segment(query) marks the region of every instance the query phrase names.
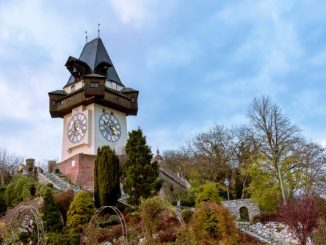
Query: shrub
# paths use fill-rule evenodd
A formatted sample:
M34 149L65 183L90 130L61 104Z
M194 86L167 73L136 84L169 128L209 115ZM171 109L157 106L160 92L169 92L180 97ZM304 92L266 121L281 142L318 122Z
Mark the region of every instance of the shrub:
M91 218L95 211L94 203L92 198L90 194L88 192L84 191L80 191L75 197L72 202L69 208L67 215L67 226L73 228L83 228L83 226L89 222Z
M190 219L191 220L193 213L194 212L190 209L186 209L181 212L181 216L183 220L185 223L189 223Z
M59 233L51 232L46 234L46 242L47 244L56 245L60 245L67 244L67 239L63 233Z
M195 205L196 199L196 194L194 190L192 189L191 189L187 191L185 195L181 198L180 202L181 206L192 207L196 206Z
M47 183L46 186L52 189L54 188L53 183Z
M210 201L214 201L217 203L221 203L222 199L219 195L220 189L217 185L217 184L212 182L208 182L200 187L200 190L198 194L197 195L196 202L196 206L197 206L202 202Z
M255 215L253 218L252 222L254 223L258 223L259 222L265 224L268 222L277 221L279 217L277 213L273 212L263 212L258 215Z
M146 239L148 242L152 241L152 235L155 233L156 229L156 220L158 216L168 205L162 198L156 197L151 197L153 198L145 199L141 199L140 207L141 217L142 217L143 231L145 234Z
M223 244L236 244L237 238L237 229L235 225L234 219L227 209L213 201L207 202L202 202L196 210L193 215L192 220L190 224L198 238L204 240L216 240Z
M65 224L67 220L67 213L70 205L73 200L74 196L74 192L71 190L67 190L67 191L56 193L54 196L54 202L58 208L63 218Z
M116 215L110 215L108 220L108 224L110 225L119 224L120 222L120 218Z
M102 228L109 225L115 225L120 223L120 218L116 215L110 215L108 219L109 220L98 222L97 225Z
M33 185L35 188L36 182L33 178L25 176L20 176L15 178L14 178L11 183L7 186L4 196L7 206L12 206L21 202L27 200L35 195Z
M45 194L43 198L44 201L42 209L43 216L42 219L44 223L45 229L47 231L55 231L53 232L61 231L63 227L63 224L60 213L57 207L54 202L52 192L49 188Z
M5 194L6 188L0 187L0 214L6 211L7 209L7 205L5 199Z
M184 225L181 225L178 229L176 233L176 240L174 244L177 245L199 245L200 243L200 242L197 238L195 233L192 229L191 227L188 227Z

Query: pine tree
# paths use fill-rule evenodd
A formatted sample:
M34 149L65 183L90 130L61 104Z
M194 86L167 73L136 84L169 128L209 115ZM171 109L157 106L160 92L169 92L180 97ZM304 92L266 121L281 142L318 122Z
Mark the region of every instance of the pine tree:
M52 191L51 189L47 189L44 195L43 200L44 200L43 204L42 213L43 211L43 216L42 218L47 232L53 231L54 232L61 231L63 227L63 220L62 220L60 212L54 202L53 197Z
M119 160L114 151L115 150L111 150L109 146L104 146L98 149L97 156L95 161L94 176L94 190L95 206L98 208L102 206L114 205L120 196L121 196L119 174Z
M150 147L146 143L146 139L144 135L143 137L142 129L133 130L133 131L129 133L129 138L125 148L128 158L126 162L124 168L125 174L126 180L125 178L124 190L129 196L128 202L133 205L138 205L140 202L140 197L147 198L155 195L160 188L162 183L158 178L159 174L159 170L158 166L156 162L151 163L152 155Z

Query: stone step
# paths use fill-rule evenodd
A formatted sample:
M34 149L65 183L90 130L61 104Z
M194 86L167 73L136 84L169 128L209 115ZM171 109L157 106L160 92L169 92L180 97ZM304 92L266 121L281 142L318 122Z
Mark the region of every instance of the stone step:
M48 182L52 183L54 186L56 188L63 191L64 190L70 189L74 191L75 193L81 190L80 189L78 186L77 186L70 183L66 180L63 179L56 175L48 172L44 170L38 173L48 180Z

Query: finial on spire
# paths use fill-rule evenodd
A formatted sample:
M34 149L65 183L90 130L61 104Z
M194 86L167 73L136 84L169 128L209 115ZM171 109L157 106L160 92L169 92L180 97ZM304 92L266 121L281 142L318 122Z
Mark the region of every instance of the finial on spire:
M85 36L86 44L88 42L87 29L85 32Z
M98 37L100 37L100 23L98 23Z
M157 145L157 155L159 155L160 151L159 153L159 149Z

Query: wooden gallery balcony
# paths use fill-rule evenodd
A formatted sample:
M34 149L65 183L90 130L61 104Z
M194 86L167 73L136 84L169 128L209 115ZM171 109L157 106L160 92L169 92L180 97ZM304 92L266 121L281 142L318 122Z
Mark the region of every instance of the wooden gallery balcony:
M128 115L136 115L138 110L138 105L137 101L138 95L138 91L131 89L124 89L120 91L105 87L105 82L99 81L96 82L92 81L86 81L83 87L73 92L68 94L63 90L54 91L49 93L49 103L50 113L52 118L62 117L66 114L70 113L72 110L74 108L81 105L87 105L93 103L99 104L105 106L124 112Z

